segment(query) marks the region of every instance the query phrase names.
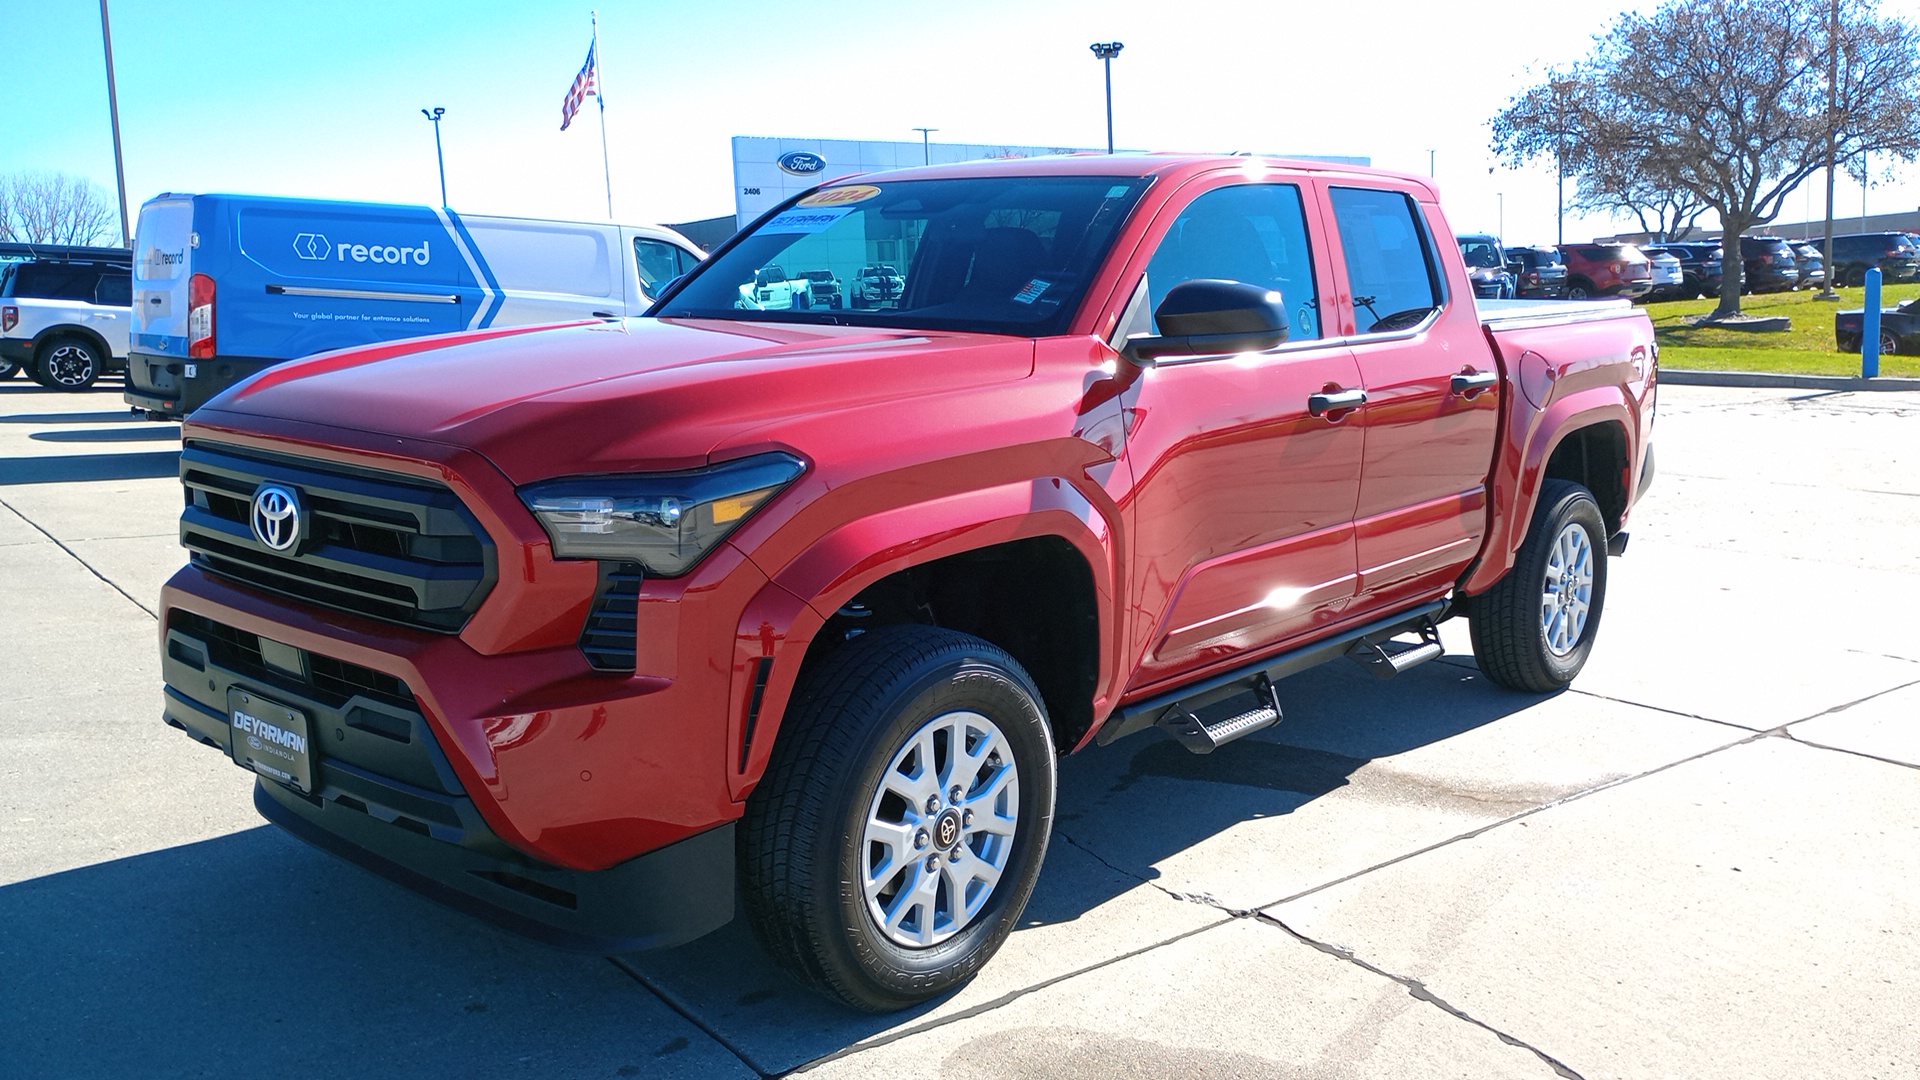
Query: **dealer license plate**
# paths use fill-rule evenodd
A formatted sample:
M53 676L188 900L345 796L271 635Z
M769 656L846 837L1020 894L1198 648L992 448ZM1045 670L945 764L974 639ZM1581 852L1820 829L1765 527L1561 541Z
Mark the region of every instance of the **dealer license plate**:
M229 692L229 711L232 730L232 756L238 764L305 793L313 791L313 756L310 748L308 720L303 713L236 687Z

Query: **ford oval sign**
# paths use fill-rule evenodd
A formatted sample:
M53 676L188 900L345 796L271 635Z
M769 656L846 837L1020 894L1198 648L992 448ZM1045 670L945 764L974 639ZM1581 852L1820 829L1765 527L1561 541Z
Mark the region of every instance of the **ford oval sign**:
M777 159L777 164L782 171L795 175L808 176L821 172L826 166L824 159L817 154L801 151L795 151L784 154Z

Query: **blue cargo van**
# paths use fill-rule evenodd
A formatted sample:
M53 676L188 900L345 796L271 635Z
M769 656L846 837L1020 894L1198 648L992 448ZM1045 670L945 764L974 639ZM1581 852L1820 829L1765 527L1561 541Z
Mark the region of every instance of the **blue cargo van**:
M672 230L656 227L482 216L420 206L209 194L164 194L147 202L140 211L134 249L133 300L126 401L154 419L176 419L264 367L322 351L434 334L640 313L650 305L652 292L702 259L702 251Z

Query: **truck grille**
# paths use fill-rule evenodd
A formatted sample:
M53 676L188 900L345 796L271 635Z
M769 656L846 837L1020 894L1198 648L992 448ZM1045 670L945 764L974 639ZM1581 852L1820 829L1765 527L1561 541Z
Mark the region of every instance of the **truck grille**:
M496 578L495 552L485 533L451 490L432 481L197 441L183 448L180 468L186 503L180 522L180 539L197 565L220 576L317 604L386 621L441 632L458 632L484 599ZM259 540L250 523L254 493L269 482L294 491L300 504L300 538L289 550L277 552Z

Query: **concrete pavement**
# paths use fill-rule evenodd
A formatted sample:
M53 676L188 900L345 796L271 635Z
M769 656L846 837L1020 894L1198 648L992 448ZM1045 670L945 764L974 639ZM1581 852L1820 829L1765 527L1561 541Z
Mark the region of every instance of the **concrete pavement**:
M253 815L248 775L159 722L155 598L178 553L177 427L127 419L115 388L63 396L17 380L0 386L0 624L10 629L0 660L0 1076L665 1076L1124 1077L1908 1077L1920 1072L1920 937L1920 624L1920 396L1665 386L1656 430L1661 477L1636 512L1629 554L1614 563L1601 642L1575 689L1546 698L1503 692L1478 677L1460 623L1447 624L1448 657L1385 683L1342 663L1282 683L1285 723L1201 759L1149 733L1062 762L1058 829L1027 921L976 981L945 999L891 1018L852 1015L793 988L738 923L679 950L606 959L551 952L459 917L287 838Z

